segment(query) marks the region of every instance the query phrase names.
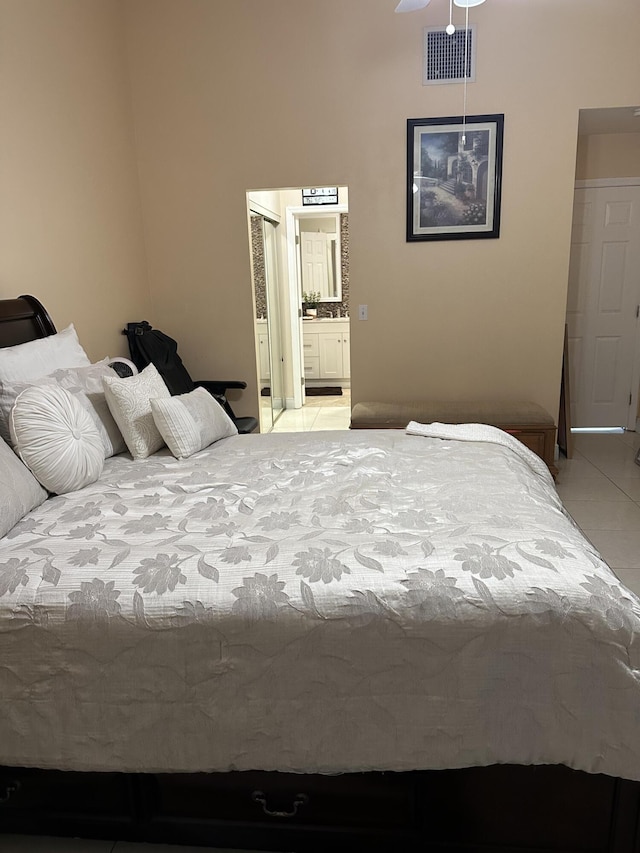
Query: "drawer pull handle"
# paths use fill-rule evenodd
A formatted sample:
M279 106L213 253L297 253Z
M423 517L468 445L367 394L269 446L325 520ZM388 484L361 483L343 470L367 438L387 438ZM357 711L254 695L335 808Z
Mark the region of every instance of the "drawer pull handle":
M3 786L3 788L0 788L0 804L4 804L8 802L13 794L17 793L20 788L20 781L14 780Z
M289 818L296 816L299 807L308 804L309 800L308 796L303 793L296 794L290 811L274 810L268 808L266 795L261 791L254 791L251 796L253 801L261 804L263 812L270 817Z

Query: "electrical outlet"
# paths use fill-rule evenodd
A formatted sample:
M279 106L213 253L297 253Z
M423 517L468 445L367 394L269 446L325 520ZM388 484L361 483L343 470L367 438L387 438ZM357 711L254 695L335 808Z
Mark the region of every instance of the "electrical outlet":
M358 305L358 320L368 320L368 305Z

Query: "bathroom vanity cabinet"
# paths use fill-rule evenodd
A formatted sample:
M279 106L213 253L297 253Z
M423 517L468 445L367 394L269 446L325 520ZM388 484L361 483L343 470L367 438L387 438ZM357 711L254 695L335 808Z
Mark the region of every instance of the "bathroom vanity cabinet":
M305 380L322 380L340 383L350 378L350 336L348 319L323 319L306 322L303 329L304 372Z

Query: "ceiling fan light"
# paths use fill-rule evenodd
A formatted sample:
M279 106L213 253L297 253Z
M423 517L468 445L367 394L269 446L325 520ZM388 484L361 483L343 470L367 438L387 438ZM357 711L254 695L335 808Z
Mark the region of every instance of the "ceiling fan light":
M464 8L468 8L480 5L486 1L484 0L453 0L454 4L458 7Z

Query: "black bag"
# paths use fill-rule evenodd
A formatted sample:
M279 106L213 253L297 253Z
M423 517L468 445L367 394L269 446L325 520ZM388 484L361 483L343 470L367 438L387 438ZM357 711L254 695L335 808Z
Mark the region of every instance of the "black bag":
M161 331L152 328L146 320L141 322L128 323L125 332L128 342L131 359L140 371L152 362L160 374L172 395L187 393L191 391L196 387L177 352L177 342Z

